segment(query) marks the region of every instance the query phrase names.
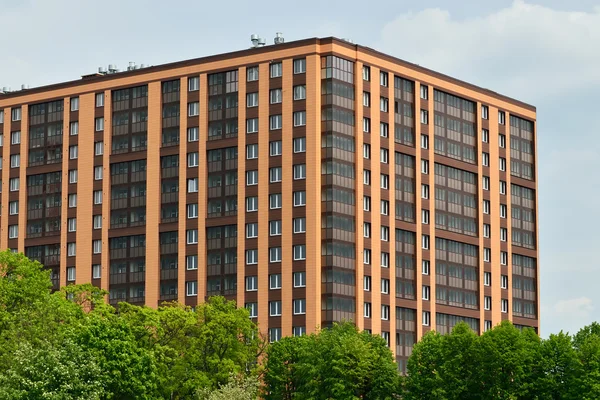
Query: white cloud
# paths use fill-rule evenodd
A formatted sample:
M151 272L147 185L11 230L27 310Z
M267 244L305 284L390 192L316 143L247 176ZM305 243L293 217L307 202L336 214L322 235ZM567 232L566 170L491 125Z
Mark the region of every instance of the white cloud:
M568 315L577 318L588 318L590 314L594 309L593 303L591 299L586 297L580 297L576 298L558 301L554 306L554 311L558 314Z
M590 84L600 85L600 52L595 50L595 44L600 43L600 7L589 13L560 11L516 0L511 6L485 16L457 20L450 12L439 9L428 9L415 13L402 14L384 26L378 48L429 68L479 84L484 83L498 92L532 102L554 95L578 89Z

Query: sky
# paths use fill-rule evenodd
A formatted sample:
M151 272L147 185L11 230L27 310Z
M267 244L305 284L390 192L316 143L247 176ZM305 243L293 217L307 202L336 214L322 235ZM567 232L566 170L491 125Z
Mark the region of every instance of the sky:
M583 326L600 319L600 260L594 256L595 246L600 245L600 208L594 199L600 196L600 178L596 173L600 168L600 118L596 117L600 103L600 0L493 0L421 1L387 0L366 2L355 0L305 0L301 2L231 0L225 3L213 1L153 0L0 0L0 36L4 45L0 63L0 85L19 89L21 84L36 86L76 79L110 63L124 69L129 61L154 65L249 48L249 34L256 33L271 43L276 32L282 32L287 41L313 37L337 36L351 39L355 42L535 105L538 112L538 163L541 293L541 336L563 330L573 333Z

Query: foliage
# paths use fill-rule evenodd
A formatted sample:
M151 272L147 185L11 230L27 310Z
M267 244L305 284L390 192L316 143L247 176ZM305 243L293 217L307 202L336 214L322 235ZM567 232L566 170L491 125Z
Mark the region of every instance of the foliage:
M215 390L211 390L206 388L197 391L196 398L200 400L253 400L257 399L259 387L259 381L257 377L249 376L237 376L232 374L229 378L229 381L224 385Z

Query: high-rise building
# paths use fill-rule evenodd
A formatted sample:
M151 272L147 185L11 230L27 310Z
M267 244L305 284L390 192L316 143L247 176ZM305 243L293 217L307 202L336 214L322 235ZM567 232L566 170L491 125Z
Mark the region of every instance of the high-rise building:
M54 286L89 282L110 292L109 302L125 301L152 306L175 299L192 307L211 295L222 295L247 308L271 340L312 331L347 319L387 339L402 368L414 342L431 328L444 333L463 320L478 334L506 319L537 329L539 322L539 285L535 135L535 107L350 42L333 38L314 38L174 63L119 72L113 67L76 81L0 94L0 118L2 174L0 246L20 251L51 269Z

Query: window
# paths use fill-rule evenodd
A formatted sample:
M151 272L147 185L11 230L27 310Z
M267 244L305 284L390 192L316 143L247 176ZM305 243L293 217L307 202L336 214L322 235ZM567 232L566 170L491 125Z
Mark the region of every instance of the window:
M430 273L430 261L428 260L422 260L422 275L429 275Z
M198 286L197 281L189 281L187 282L186 283L186 296L197 296L198 294Z
M75 281L76 277L76 271L75 267L68 267L67 270L67 281L71 281L69 282Z
M17 108L15 108L11 109L11 120L14 121L20 121L21 119L21 108L19 107Z
M506 181L502 181L501 179L500 184L500 188L499 188L501 196L506 194L506 187L507 189Z
M298 164L293 166L294 180L297 180L306 179L306 164Z
M281 262L282 259L281 254L281 247L272 247L270 248L269 249L269 261L270 263L274 263Z
M363 225L363 237L368 238L372 237L371 236L371 224L368 222L364 222Z
M484 105L482 105L481 108L481 115L482 119L486 119L486 121L489 117L489 110L488 106Z
M363 146L363 157L366 159L370 159L370 150L371 152L370 144L364 143Z
M256 81L259 79L259 70L258 66L252 66L254 67L249 67L247 70L247 82Z
M190 117L199 115L199 102L192 102L188 103L188 116Z
M279 89L274 89L270 90L270 104L277 104L282 102L282 89L278 88Z
M199 188L198 187L198 178L191 178L187 180L187 183L188 193L194 193L198 192Z
M299 86L294 86L293 91L293 99L296 100L302 100L306 99L306 86L304 85L297 85Z
M93 229L101 229L102 227L102 215L94 215L93 218Z
M101 265L99 264L96 264L92 265L92 278L95 279L100 279L101 277Z
M190 229L186 231L186 243L189 244L197 244L198 242L198 230L196 229Z
M484 272L484 286L490 286L491 284L491 273L489 272Z
M72 242L67 244L67 256L71 257L76 255L76 243L75 243Z
M507 265L508 263L508 253L503 251L502 250L500 256L500 261L501 265Z
M294 288L305 287L306 285L306 273L304 272L294 272L293 275L293 286Z
M190 127L192 128L188 128L187 133L188 138L188 142L195 142L199 140L199 128L197 127Z
M78 177L78 170L70 170L68 171L69 177L69 182L70 184L77 183Z
M423 311L422 314L422 325L425 326L429 326L430 324L430 312L428 311Z
M380 74L380 85L386 87L388 86L388 73L386 72L381 71Z
M498 116L499 124L501 125L505 125L505 112L503 111L498 111Z
M299 218L294 218L293 221L293 233L296 234L301 233L305 233L306 231L306 219L303 217Z
M76 222L76 218L68 218L67 223L68 221L68 232L75 232L76 230L77 223Z
M485 176L482 177L482 182L483 190L489 190L489 177Z
M17 201L12 201L10 202L9 203L9 215L18 215L19 209L19 202Z
M429 248L430 243L430 239L429 235L422 235L422 249L424 249L428 250Z
M72 159L77 159L78 157L78 146L76 145L72 145L74 146L69 146L69 158Z
M370 196L363 196L363 210L366 211L370 211L371 200Z
M252 318L257 318L258 316L258 303L254 302L250 302L252 303L247 303L246 302L245 307L249 312L249 317Z
M389 317L390 309L389 305L382 305L381 308L381 320L389 320Z
M363 181L364 185L370 185L370 171L365 169L364 171L363 169Z
M247 159L257 159L258 157L258 153L259 147L258 149L258 144L250 144L246 146Z
M389 160L389 153L388 149L387 149L384 148L380 149L380 162L383 163L387 164Z
M301 153L306 152L306 139L305 137L301 137L299 138L295 138L293 139L293 143L294 153Z
M306 192L304 191L296 191L298 192L293 192L293 203L294 207L303 206L307 205L306 204Z
M99 93L97 94L96 95L96 107L103 107L104 105L104 95L103 93Z
M198 267L198 256L196 255L190 255L186 256L186 269L189 270L196 270Z
M428 86L422 85L420 85L420 95L421 99L423 99L427 100L428 98Z
M258 197L247 197L246 200L246 211L249 212L254 212L258 210Z
M385 226L381 226L380 234L381 236L381 241L384 241L388 242L389 240L389 227Z
M303 126L307 125L306 124L306 112L304 111L293 112L293 119L294 127Z
M389 279L382 278L381 281L381 293L384 294L389 294L389 291L390 283Z
M269 328L268 330L269 338L269 342L272 343L279 341L281 339L282 333L281 328Z
M490 214L490 201L488 200L483 200L483 213L486 214Z
M93 240L93 254L101 254L102 248L102 241L100 240Z
M482 142L487 143L489 143L489 131L486 129L482 129Z
M73 135L78 135L79 127L79 125L77 121L73 121L75 122L70 122L70 135L75 136Z
M428 124L428 111L426 110L421 110L420 115L421 119L421 123L424 124Z
M429 174L429 164L428 160L422 159L421 162L421 172L424 174Z
M368 92L363 92L363 106L368 107L370 107L370 93Z
M281 156L282 154L282 141L273 141L269 143L270 152L270 156Z
M70 99L70 103L71 105L70 110L73 111L78 111L79 109L79 97L75 97ZM2 122L1 119L0 122Z
M370 120L369 118L363 117L363 132L368 133L370 132Z
M103 178L103 167L101 166L95 166L94 169L94 179L97 180L102 180Z
M492 300L490 296L485 296L484 299L484 310L491 310L492 302Z
M103 155L103 149L104 145L103 141L98 141L100 142L95 142L95 154L96 156L101 155Z
M4 142L3 138L4 140L4 135L0 134L0 147L4 146L3 145L3 140Z
M246 105L247 103L247 108L256 107L258 106L258 93L256 92L252 93L248 93L247 96Z
M274 115L269 117L270 119L270 130L277 130L282 128L282 116L280 115Z
M370 81L370 67L368 66L363 66L362 69L362 74L363 80L368 81Z
M502 218L506 218L507 212L507 206L504 204L500 204L500 217Z
M282 167L274 167L269 169L270 183L272 183L281 182L282 178Z
M506 275L501 275L501 289L507 289L508 287L508 276Z
M371 263L371 250L369 249L364 249L363 256L363 264L368 265L372 264Z
M251 119L247 119L247 133L257 133L258 131L258 118L253 118Z
M16 168L20 166L20 154L15 154L10 156L10 167L12 168Z
M293 61L293 72L294 74L298 74L305 73L306 71L306 59L297 59Z
M371 291L371 277L366 275L364 276L363 277L363 290L369 292L367 291Z
M429 210L423 209L422 210L422 223L425 224L429 224L430 217Z
M281 289L281 274L272 274L270 275L269 276L269 288L270 290L274 290Z
M501 312L503 313L507 313L508 311L508 300L506 299L501 299Z
M382 97L380 97L380 111L384 112L388 112L389 108L389 102L388 98Z
M13 239L18 237L18 225L9 225L9 239Z
M430 298L430 286L428 286L424 285L423 287L422 285L422 299L425 300L429 300Z
M104 118L102 117L100 117L95 119L95 131L103 131L104 129Z
M258 289L258 277L256 276L249 276L247 277L246 278L246 291L257 291Z
M428 149L429 145L429 140L428 135L422 134L421 135L421 148L424 149Z
M258 172L257 170L253 170L251 171L247 171L246 174L246 185L249 186L257 185L258 183Z
M272 236L280 236L282 233L282 221L280 220L271 220L273 221L269 221L269 235Z
M18 177L16 178L10 178L9 183L9 191L13 192L19 190L20 184L19 178Z
M389 175L385 174L380 174L380 184L381 188L387 190L389 186Z
M196 203L190 203L192 204L187 204L187 218L189 219L193 219L198 218L198 204Z
M380 205L380 211L381 215L389 215L389 201L385 200L381 200Z
M270 77L272 78L281 77L282 75L282 63L280 62L276 62L278 63L272 63L270 66Z
M4 123L4 111L2 110L0 110L0 123Z
M306 246L304 245L294 245L293 248L293 258L295 261L304 260L306 259Z
M506 136L503 134L499 134L499 147L502 148L506 148Z
M102 190L98 190L100 191L94 191L93 194L94 200L94 204L97 205L102 204Z
M363 316L366 318L371 318L371 303L367 302L364 303L363 312Z
M423 184L422 185L421 195L423 199L429 199L429 185Z
M281 316L281 301L270 301L269 304L269 315L272 316Z
M21 144L20 143L21 131L15 131L11 133L11 145Z
M490 236L490 234L491 228L489 224L485 224L484 222L483 229L483 234L484 238L489 238Z
M491 249L489 248L484 248L484 262L490 262L491 258Z
M499 157L499 167L500 171L506 171L506 158L502 157Z
M192 92L193 91L198 91L199 89L199 77L190 77L188 80L188 91Z
M488 167L489 167L489 153L485 152L483 152L482 155L482 165Z
M500 228L500 237L501 241L506 242L507 240L507 229L505 228Z

